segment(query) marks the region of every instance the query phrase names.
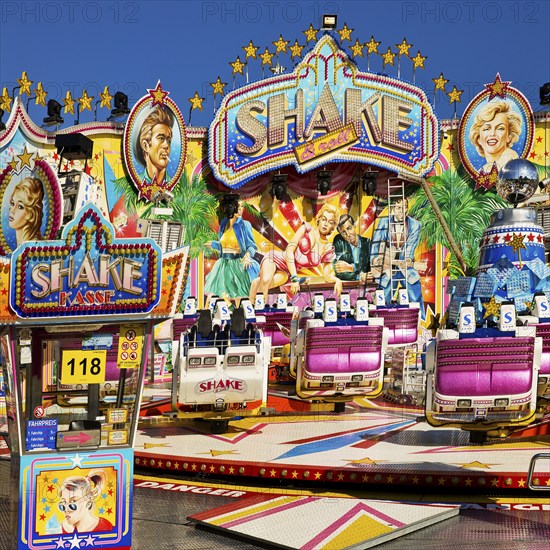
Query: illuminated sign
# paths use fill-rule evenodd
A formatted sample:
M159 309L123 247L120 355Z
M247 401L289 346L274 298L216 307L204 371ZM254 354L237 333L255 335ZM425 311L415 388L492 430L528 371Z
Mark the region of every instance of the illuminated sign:
M115 239L113 227L93 204L87 204L77 215L75 219L65 227L61 241L45 241L28 243L20 246L13 254L11 269L11 279L10 306L19 317L28 318L38 317L81 316L104 314L143 314L149 312L159 301L161 276L161 251L151 239Z
M425 92L419 88L388 76L361 72L329 35L325 35L292 73L280 75L236 89L226 95L209 129L209 160L216 177L229 187L237 188L262 173L288 165L294 165L297 171L303 173L328 162L338 161L367 163L398 172L422 176L429 172L438 155L438 123Z

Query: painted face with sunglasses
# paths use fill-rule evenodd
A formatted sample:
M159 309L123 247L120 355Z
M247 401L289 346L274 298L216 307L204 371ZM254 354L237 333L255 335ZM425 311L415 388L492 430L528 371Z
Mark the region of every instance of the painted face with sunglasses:
M110 531L113 527L110 521L96 514L95 500L101 492L105 484L105 473L101 470L92 470L88 476L72 476L64 480L59 492L58 509L65 515L62 524L62 533L101 531Z

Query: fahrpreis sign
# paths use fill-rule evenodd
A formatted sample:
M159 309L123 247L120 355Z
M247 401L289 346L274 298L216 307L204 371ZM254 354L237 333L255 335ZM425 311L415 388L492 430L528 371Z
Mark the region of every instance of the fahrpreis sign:
M17 248L12 256L10 306L20 318L49 318L63 316L83 316L109 314L131 315L148 313L159 302L161 277L161 252L155 242L149 239L115 239L113 227L93 204L88 204L80 211L72 222L65 227L60 241L38 241L26 243Z
M387 76L361 72L328 33L292 72L247 85L226 95L210 127L209 134L209 160L217 178L230 187L237 188L258 175L288 165L294 165L297 171L303 173L328 162L363 162L405 174L422 176L429 172L438 156L438 123L425 92L410 84Z

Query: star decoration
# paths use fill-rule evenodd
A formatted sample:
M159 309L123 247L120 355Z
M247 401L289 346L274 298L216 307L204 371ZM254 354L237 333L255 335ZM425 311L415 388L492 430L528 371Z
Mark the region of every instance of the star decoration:
M496 464L488 464L477 461L473 461L473 462L462 464L458 463L454 463L461 467L470 469L474 468L491 469L491 465L492 466Z
M310 41L315 41L318 30L314 29L312 24L311 23L308 29L309 30L303 31L303 35L304 33L306 37L306 44Z
M94 98L93 96L88 96L86 89L84 89L82 93L82 95L78 100L82 111L86 109L91 111L92 110L91 103Z
M212 83L211 82L210 85L213 89L213 93L214 97L216 94L224 95L224 88L226 84L226 83L221 82L221 80L219 76L218 75L216 82Z
M295 40L295 41L294 45L290 46L289 45L289 49L291 54L291 59L293 59L296 57L301 57L302 53L301 53L303 48L304 47L299 45L298 40Z
M262 67L265 65L272 65L272 59L274 55L275 54L270 53L267 47L266 47L265 51L263 54L259 54L259 56L262 60Z
M449 80L445 79L443 75L443 73L441 73L439 77L436 79L432 79L435 85L435 90L437 91L438 89L443 91L444 93L445 91L445 87Z
M271 43L276 47L276 52L274 53L278 54L280 52L286 52L289 41L285 41L282 36L281 34L279 38L277 41Z
M164 105L165 100L169 94L169 92L163 90L160 80L157 82L156 89L149 89L147 90L153 101L151 105L153 107L157 105Z
M408 44L405 38L404 38L401 44L396 44L396 46L398 50L398 54L399 56L404 55L409 56L409 51L412 46L412 44Z
M94 546L94 541L96 537L94 537L90 533L86 539L84 539L84 544L85 542L86 546Z
M460 97L463 92L463 90L458 90L455 84L452 91L447 93L450 99L450 104L455 103L453 102L458 102L460 103L461 101Z
M241 61L239 55L236 60L233 62L229 62L230 66L232 66L233 70L233 76L237 73L244 74L243 71L244 65L246 64Z
M439 329L441 325L440 322L440 314L438 313L434 315L433 314L429 324L426 328L431 331L432 335L432 337L435 337L438 329Z
M32 169L31 165L31 161L33 156L33 153L29 153L27 150L26 145L23 152L23 153L19 155L15 155L20 159L21 163L21 169L26 166L27 166Z
M352 29L348 28L346 23L345 22L343 28L337 31L340 36L340 39L343 43L343 41L347 40L351 42L351 38L350 37L354 29Z
M394 59L396 55L397 54L392 53L391 48L392 47L388 47L388 49L386 53L382 54L383 62L384 66L389 64L393 66L394 64Z
M358 56L363 57L363 50L365 46L364 44L360 43L358 39L357 38L355 44L350 47L353 57L357 57Z
M66 96L62 100L64 104L64 113L68 113L75 114L74 107L75 100L72 97L70 90L66 91Z
M108 86L105 86L104 90L100 95L101 100L100 107L107 107L105 108L111 109L111 103L113 96L111 96Z
M191 110L198 109L202 111L204 109L203 108L202 104L205 99L200 97L197 90L192 98L188 98L188 101L191 102L191 106L192 104Z
M371 36L371 38L369 42L365 43L365 45L367 48L367 54L376 53L378 54L378 48L381 43L381 42L376 42L373 36Z
M421 68L424 69L424 63L427 58L427 56L422 56L419 50L417 54L414 58L410 58L413 62L413 69Z
M43 89L42 82L39 82L34 90L35 98L35 105L39 105L46 106L46 101L45 101L47 94L47 92Z
M82 460L86 457L82 456L80 456L77 452L71 459L71 460L73 463L73 468L77 467L82 468Z
M277 65L273 67L270 67L270 69L274 74L278 75L284 73L285 69L286 68L279 63L277 63Z
M500 304L496 301L495 296L492 296L489 302L485 303L484 306L485 308L484 319L488 318L490 316L498 316L500 311Z
M242 47L242 48L245 52L247 60L250 56L251 57L255 59L257 58L256 53L256 52L259 48L255 46L251 39L248 46Z
M13 159L7 164L10 165L13 170L17 172L18 162L15 158L11 158Z
M10 112L11 110L11 105L12 99L9 95L8 92L7 87L4 87L3 90L2 94L0 97L0 109L2 109L5 111Z
M483 169L476 175L475 180L475 189L483 188L487 190L495 186L498 180L499 175L497 166L494 163L489 173L485 173Z
M516 234L514 233L512 238L511 241L510 245L515 253L516 253L522 249L526 249L526 247L524 243L524 236L521 234Z
M26 94L30 96L31 94L31 86L33 82L28 79L26 70L25 72L24 70L21 77L22 78L17 80L20 86L20 90L19 95Z
M494 82L490 84L485 84L486 89L489 91L489 101L498 96L498 97L505 98L507 89L511 83L511 81L502 81L498 72L494 81Z
M67 541L71 544L70 548L80 548L80 543L81 539L79 539L79 538L75 532L74 537L70 539Z

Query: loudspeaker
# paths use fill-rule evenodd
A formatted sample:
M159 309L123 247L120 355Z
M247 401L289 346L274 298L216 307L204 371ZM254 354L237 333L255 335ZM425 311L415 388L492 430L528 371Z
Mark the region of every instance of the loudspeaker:
M57 134L55 140L55 145L59 153L62 154L62 157L69 160L84 160L92 158L93 148L93 144L92 140L80 133L75 133L71 134Z

